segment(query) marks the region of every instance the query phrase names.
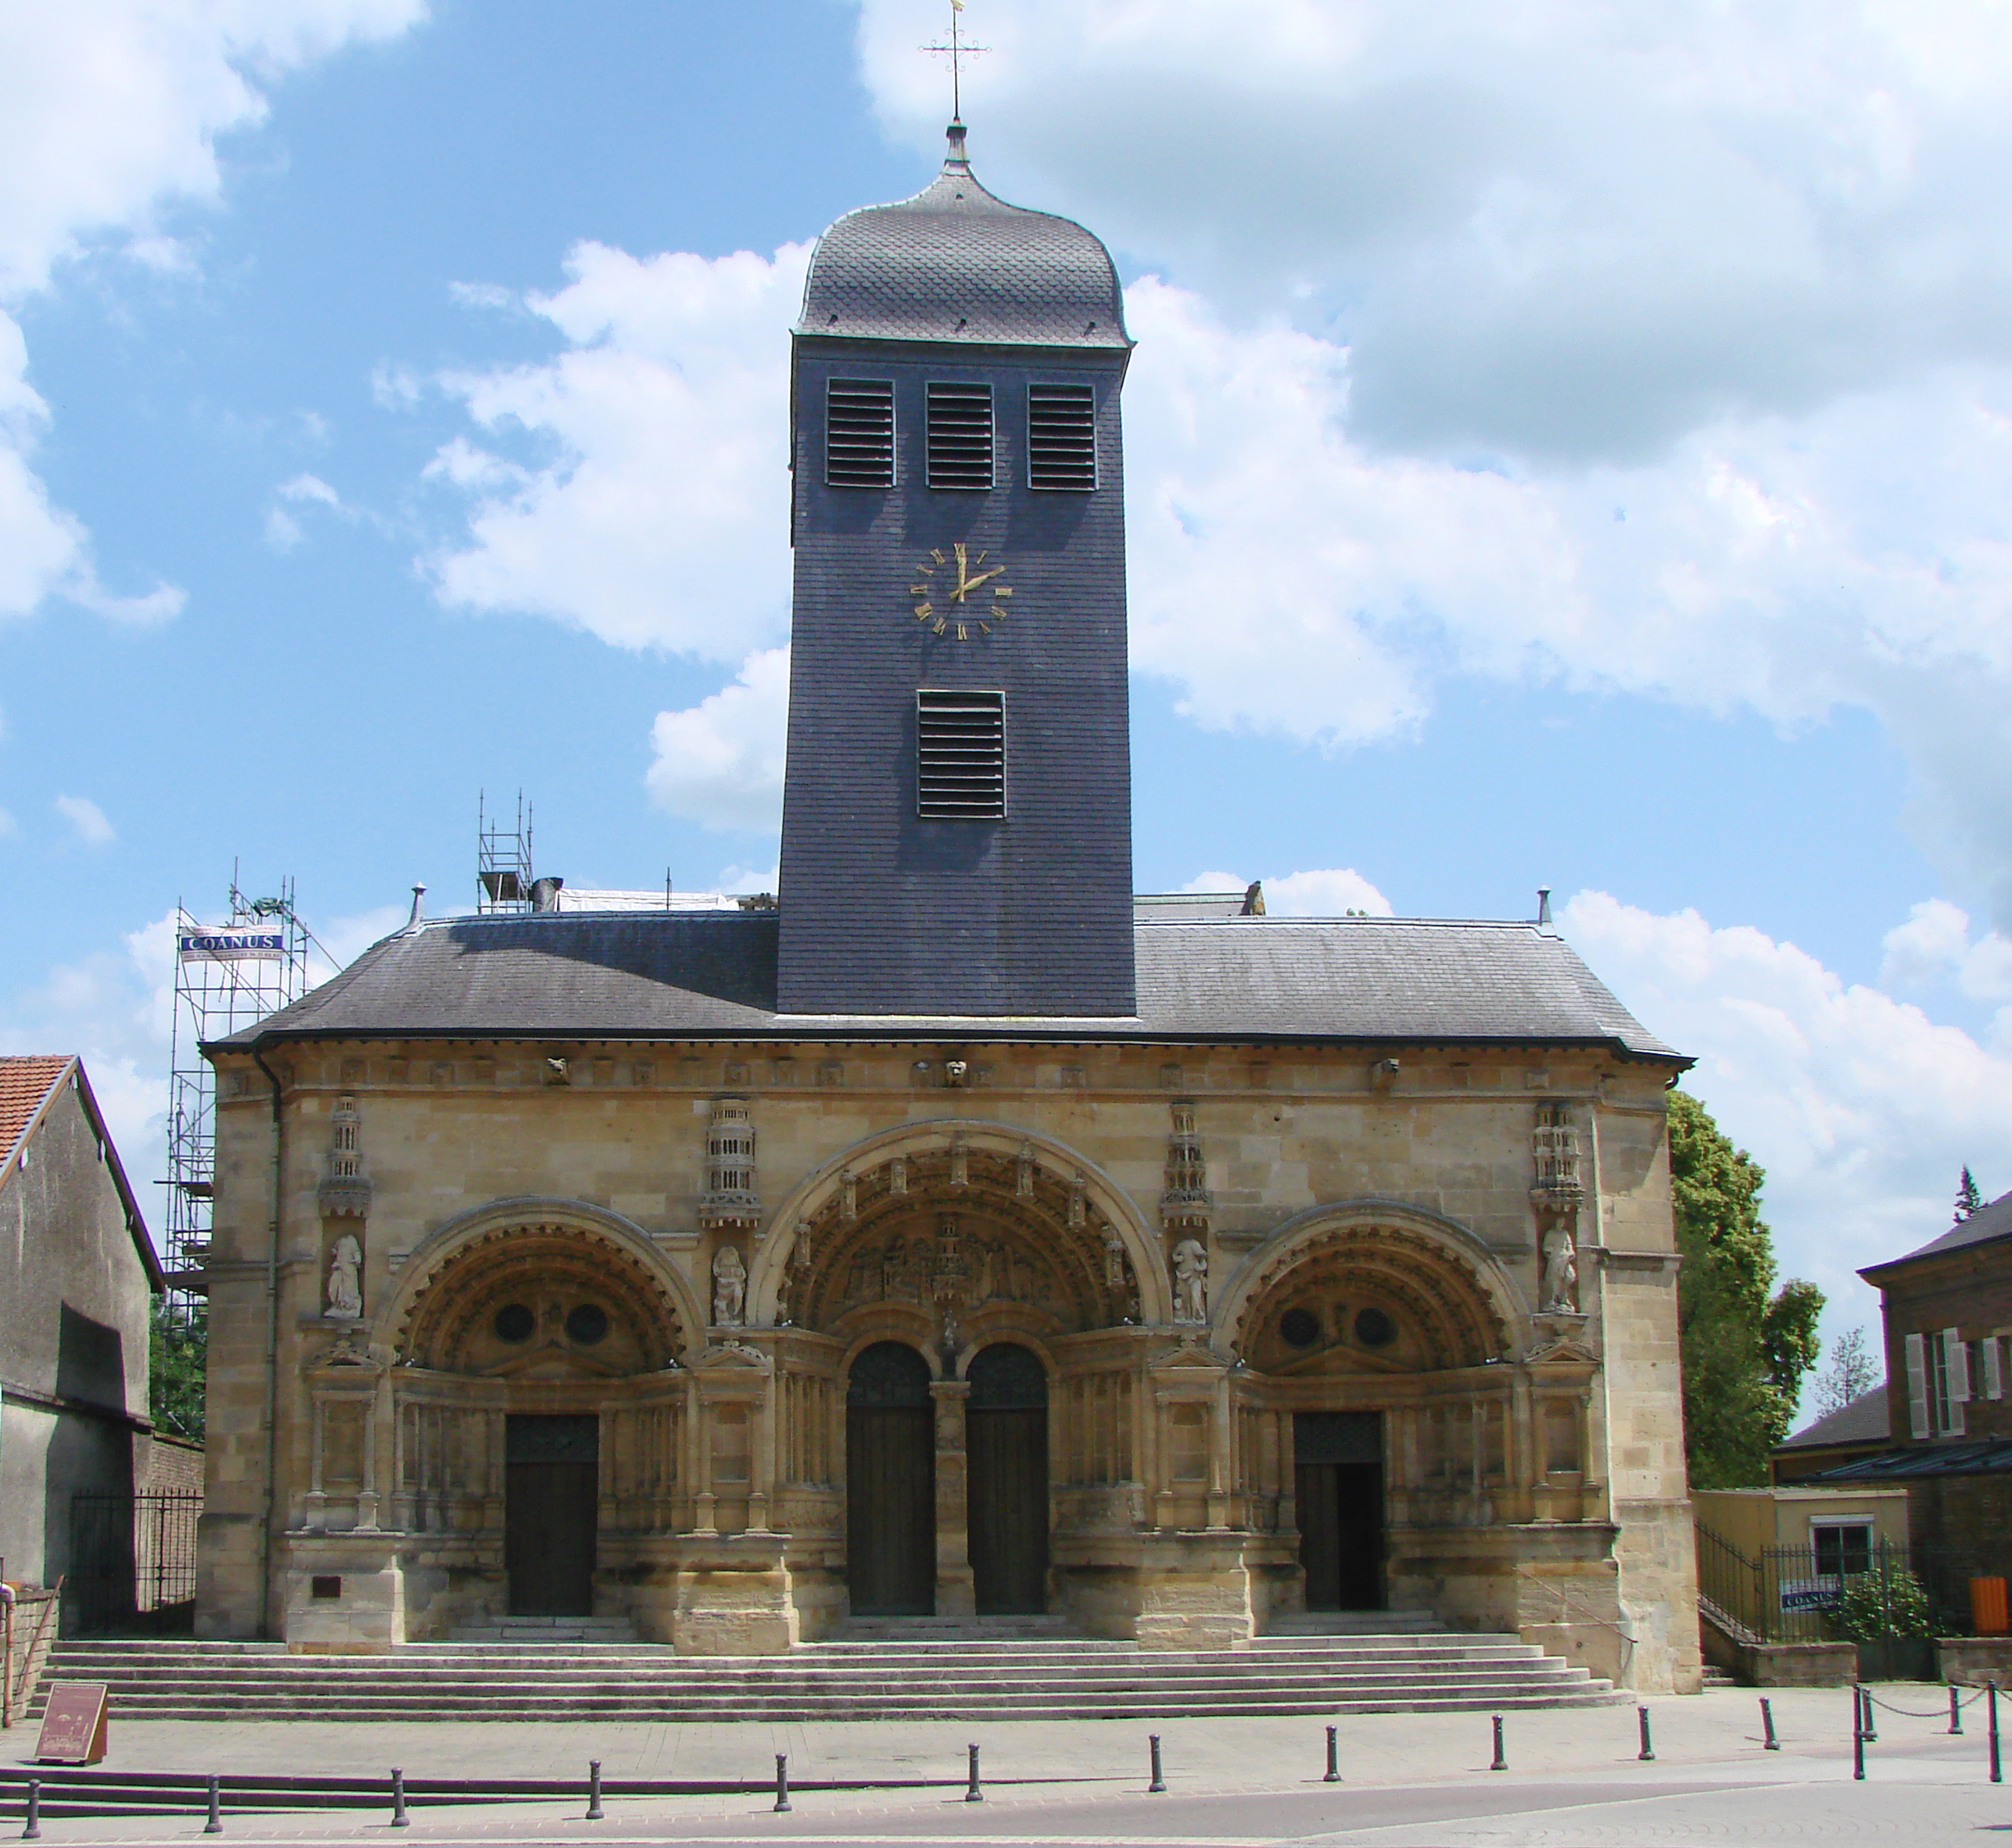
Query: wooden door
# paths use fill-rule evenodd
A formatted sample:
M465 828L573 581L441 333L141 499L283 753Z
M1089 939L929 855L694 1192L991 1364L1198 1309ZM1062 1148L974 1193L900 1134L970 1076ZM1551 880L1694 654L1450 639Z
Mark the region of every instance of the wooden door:
M1377 1609L1383 1607L1384 1519L1381 1416L1375 1413L1303 1413L1295 1416L1296 1495L1307 1609L1315 1610Z
M994 1343L980 1350L968 1368L971 1390L966 1412L968 1468L967 1524L976 1610L982 1614L1040 1613L1046 1611L1050 1509L1046 1373L1036 1354L1016 1344Z
M848 1575L852 1612L862 1615L931 1615L935 1605L934 1434L929 1371L919 1354L902 1343L887 1342L865 1349L855 1360L848 1379L847 1420Z
M511 1415L506 1425L505 1558L510 1615L588 1616L593 1613L598 1502L597 1417Z

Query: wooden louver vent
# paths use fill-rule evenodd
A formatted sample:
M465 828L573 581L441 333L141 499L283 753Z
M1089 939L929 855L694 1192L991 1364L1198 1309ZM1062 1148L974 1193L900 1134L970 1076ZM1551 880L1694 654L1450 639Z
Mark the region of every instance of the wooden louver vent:
M921 818L947 820L1001 819L1005 815L1004 693L923 689L917 693L918 743L918 812Z
M832 487L881 489L893 487L895 479L894 391L890 382L832 380L828 382L826 437L826 482Z
M982 490L994 486L994 419L991 388L985 384L932 382L927 387L928 484L933 489Z
M1089 385L1033 384L1029 386L1027 418L1028 483L1032 489L1089 491L1097 485L1093 394Z

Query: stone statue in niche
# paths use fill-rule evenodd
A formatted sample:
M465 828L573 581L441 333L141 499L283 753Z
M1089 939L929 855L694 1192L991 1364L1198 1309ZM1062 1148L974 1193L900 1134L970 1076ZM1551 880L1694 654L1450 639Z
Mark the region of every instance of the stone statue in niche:
M346 1233L337 1240L331 1251L326 1287L326 1313L332 1317L352 1321L361 1318L363 1311L361 1288L361 1253L360 1245L354 1235Z
M713 1326L724 1327L740 1326L744 1319L747 1277L746 1266L735 1245L724 1243L716 1252L712 1263Z
M1174 1319L1177 1323L1202 1324L1207 1321L1207 1285L1208 1260L1206 1248L1197 1238L1184 1238L1174 1247L1172 1260L1174 1282Z
M1541 1294L1544 1308L1548 1312L1579 1313L1578 1278L1575 1242L1569 1228L1558 1225L1547 1234L1544 1244L1545 1262Z

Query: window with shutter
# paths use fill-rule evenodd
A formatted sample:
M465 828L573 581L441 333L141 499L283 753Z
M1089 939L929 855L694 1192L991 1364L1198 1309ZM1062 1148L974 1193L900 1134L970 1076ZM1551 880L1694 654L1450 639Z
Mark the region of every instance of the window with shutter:
M989 490L994 481L993 399L989 385L932 381L926 391L928 480L932 489Z
M1913 1437L1924 1439L1931 1434L1929 1404L1925 1339L1920 1332L1906 1334L1904 1343L1907 1377L1910 1432Z
M1027 458L1029 485L1035 489L1089 491L1097 486L1093 392L1090 385L1035 384L1028 387L1027 418Z
M826 482L834 488L884 489L893 487L895 479L895 409L892 382L834 380L828 381L826 424Z
M1002 692L922 689L917 693L917 813L923 819L949 820L999 820L1006 816L1004 696Z
M1946 1329L1940 1333L1946 1412L1941 1428L1947 1434L1959 1435L1966 1432L1965 1406L1970 1397L1968 1352L1957 1328Z

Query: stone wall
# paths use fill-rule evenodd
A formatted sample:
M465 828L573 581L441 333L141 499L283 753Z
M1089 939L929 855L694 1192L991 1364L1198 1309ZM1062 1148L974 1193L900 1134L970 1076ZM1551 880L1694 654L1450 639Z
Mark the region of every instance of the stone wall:
M937 1046L315 1044L268 1056L285 1080L277 1250L268 1250L274 1142L263 1077L235 1055L220 1059L219 1194L210 1263L210 1420L198 1629L217 1637L277 1631L305 1647L379 1647L494 1613L500 1589L494 1438L419 1438L403 1420L416 1303L451 1255L517 1224L564 1223L653 1278L683 1347L663 1390L678 1398L677 1482L626 1487L630 1461L605 1463L603 1526L624 1611L648 1633L685 1647L773 1648L825 1628L843 1608L843 1459L809 1463L801 1421L843 1416L797 1382L830 1379L867 1326L851 1310L838 1339L772 1326L795 1289L801 1228L842 1222L853 1188L913 1156L941 1189L963 1186L956 1163L1027 1164L1027 1210L1103 1231L1138 1302L1132 1326L1078 1335L1013 1303L966 1319L1037 1345L1056 1371L1055 1601L1089 1631L1172 1643L1235 1644L1298 1601L1290 1420L1297 1408L1361 1405L1384 1410L1392 1486L1409 1497L1391 1531L1393 1602L1430 1601L1453 1622L1516 1629L1643 1689L1694 1688L1699 1666L1677 1378L1673 1241L1662 1133L1664 1067L1585 1053L1299 1047L1035 1047L1005 1042ZM1418 1310L1494 1330L1470 1362L1367 1356L1340 1330L1303 1363L1279 1349L1268 1318L1331 1227L1378 1226L1447 1307ZM746 1100L759 1202L708 1219L706 1132L721 1095ZM1533 1137L1540 1108L1574 1124L1588 1169L1583 1193L1533 1204ZM1128 1378L1126 1458L1072 1486L1073 1456L1112 1448L1084 1420L1098 1372ZM1206 1162L1207 1195L1176 1231L1162 1206L1178 1105ZM1577 1303L1546 1309L1541 1231L1568 1213L1579 1240ZM1207 1320L1174 1325L1169 1252L1190 1235L1207 1250ZM744 1327L711 1328L713 1256L729 1242L745 1257ZM708 1480L720 1416L741 1395L749 1474ZM347 1238L360 1250L361 1316L328 1314L328 1280ZM265 1327L277 1310L276 1482L265 1479ZM933 1316L896 1307L884 1330L933 1353ZM1185 1486L1173 1453L1181 1419L1198 1420L1197 1475ZM338 1125L352 1121L357 1172L333 1184ZM473 1416L477 1388L442 1378L427 1389ZM435 1483L413 1459L430 1444L461 1473ZM742 1353L760 1361L744 1390L729 1378ZM340 1576L343 1595L316 1600L312 1581Z

